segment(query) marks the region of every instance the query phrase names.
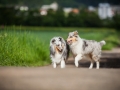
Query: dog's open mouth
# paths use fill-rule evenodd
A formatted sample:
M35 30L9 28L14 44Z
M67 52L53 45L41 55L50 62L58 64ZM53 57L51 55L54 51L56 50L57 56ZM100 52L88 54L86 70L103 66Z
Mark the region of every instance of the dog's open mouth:
M63 52L61 51L63 50L58 47L56 47L59 52Z
M66 42L70 45L72 44L72 40Z

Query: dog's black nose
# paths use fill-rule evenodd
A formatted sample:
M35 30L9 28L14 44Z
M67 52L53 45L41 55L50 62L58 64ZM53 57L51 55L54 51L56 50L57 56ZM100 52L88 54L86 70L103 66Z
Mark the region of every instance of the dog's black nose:
M59 46L59 45L60 44L56 45Z
M68 44L71 44L72 42L72 40L67 41Z

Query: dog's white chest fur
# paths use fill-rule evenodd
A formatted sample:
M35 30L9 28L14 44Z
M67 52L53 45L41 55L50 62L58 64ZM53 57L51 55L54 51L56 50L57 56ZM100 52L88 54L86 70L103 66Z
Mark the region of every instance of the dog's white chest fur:
M82 43L84 42L80 41L82 42L79 42L72 46L70 46L72 53L75 55L82 53Z
M53 61L57 63L60 63L61 59L62 61L61 54L57 53L56 53L54 57Z

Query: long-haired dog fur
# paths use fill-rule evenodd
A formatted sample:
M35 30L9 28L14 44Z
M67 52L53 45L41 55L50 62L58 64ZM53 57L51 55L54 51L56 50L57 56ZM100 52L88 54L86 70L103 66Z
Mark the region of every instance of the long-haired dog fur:
M80 60L85 56L90 58L91 59L91 63L89 69L92 69L93 67L94 60L96 63L96 69L99 69L99 62L101 55L101 50L102 46L106 44L106 42L104 40L99 42L92 40L86 40L79 37L81 36L79 36L77 31L72 31L74 32L70 32L67 39L67 42L69 45L74 57L75 57L75 65L77 68L79 64L78 61Z
M66 42L62 37L53 37L50 41L50 57L52 61L54 69L55 67L56 69L56 64L61 63L61 68L65 68L65 61L67 58L69 54L69 47Z

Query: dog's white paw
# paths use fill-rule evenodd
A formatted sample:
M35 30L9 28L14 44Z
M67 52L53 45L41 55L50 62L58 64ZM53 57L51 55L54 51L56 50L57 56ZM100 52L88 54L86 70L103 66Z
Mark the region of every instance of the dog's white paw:
M61 66L61 68L65 68L65 66Z
M89 69L92 69L93 67L93 62L91 62Z
M61 68L65 68L65 61L63 59L61 62Z
M89 69L92 69L92 67L89 67Z
M77 62L75 62L75 66L78 67L79 65L79 63Z
M95 68L98 69L99 69L99 67Z
M56 68L56 63L53 63L53 68Z

